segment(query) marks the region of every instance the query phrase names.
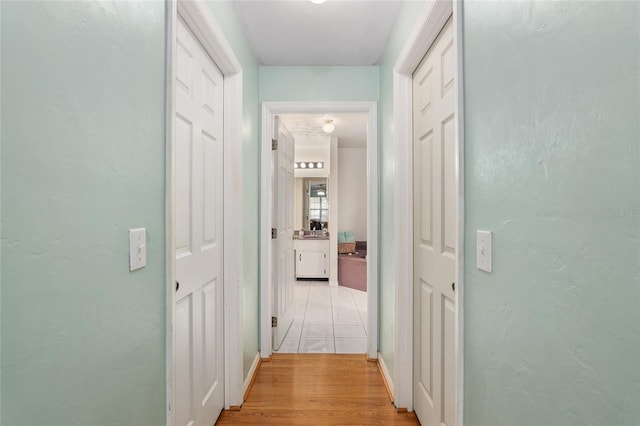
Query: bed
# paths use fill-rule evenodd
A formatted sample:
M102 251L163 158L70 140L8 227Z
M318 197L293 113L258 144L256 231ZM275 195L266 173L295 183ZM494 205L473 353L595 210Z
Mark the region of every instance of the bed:
M349 254L338 254L338 281L339 285L362 291L367 291L367 241L357 241L356 244L355 253Z

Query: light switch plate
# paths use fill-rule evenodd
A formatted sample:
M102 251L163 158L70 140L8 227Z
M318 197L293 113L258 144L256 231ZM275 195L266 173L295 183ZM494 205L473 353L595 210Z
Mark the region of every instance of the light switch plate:
M138 228L136 229L130 229L129 232L130 254L130 271L133 271L142 268L146 266L146 228Z
M492 271L492 231L477 230L477 268L484 271L491 273Z

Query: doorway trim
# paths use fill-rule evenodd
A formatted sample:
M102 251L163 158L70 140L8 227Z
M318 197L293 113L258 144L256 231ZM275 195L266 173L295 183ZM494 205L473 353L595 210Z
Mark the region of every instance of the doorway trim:
M166 414L167 424L175 424L175 384L174 329L175 237L174 211L175 201L175 161L174 138L175 120L176 32L178 15L183 19L198 41L223 74L224 84L223 152L225 166L223 172L224 187L223 200L224 218L223 253L243 253L242 239L237 236L242 234L242 219L243 215L242 192L242 92L243 77L242 67L207 4L196 0L171 0L166 3L166 53L165 110L166 132L165 138L166 154L165 208L166 314ZM242 291L243 273L241 257L233 255L224 255L223 267L224 319L224 407L239 406L243 403L243 386Z
M273 123L273 116L278 114L297 113L323 114L330 113L364 113L368 115L367 126L367 257L376 261L367 263L367 356L372 359L377 359L378 333L378 191L379 186L378 175L378 115L376 102L262 102L261 140L260 239L260 283L261 329L260 349L262 358L269 358L272 353L271 325L273 284L271 280L272 257L271 250L272 199L271 176L271 140L274 134Z
M463 85L461 79L463 72L462 20L463 2L448 0L437 0L424 6L410 35L394 66L393 82L394 137L396 148L395 212L395 259L396 269L395 306L396 336L395 387L394 404L413 412L413 210L406 206L413 206L413 158L412 141L413 129L412 106L412 75L448 20L453 15L454 42L457 50L456 88L457 92L456 111L456 177L458 192L458 207L456 274L456 299L457 387L457 405L456 412L458 424L463 424L464 366L463 336L464 262L464 192Z

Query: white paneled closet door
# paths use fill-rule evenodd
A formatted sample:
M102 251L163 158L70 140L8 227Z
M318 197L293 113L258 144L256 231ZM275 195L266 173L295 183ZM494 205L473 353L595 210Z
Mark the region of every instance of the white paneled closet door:
M223 76L182 20L178 18L176 51L175 112L175 271L176 277L175 310L175 417L177 425L213 425L224 405L223 291Z
M455 339L456 300L454 291L457 232L456 134L455 129L456 88L455 83L456 57L451 18L441 32L413 75L413 121L414 195L414 409L422 425L456 425L456 381L457 353Z

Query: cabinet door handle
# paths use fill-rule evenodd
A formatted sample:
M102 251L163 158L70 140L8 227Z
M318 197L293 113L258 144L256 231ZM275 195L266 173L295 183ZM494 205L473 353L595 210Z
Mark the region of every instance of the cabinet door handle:
M299 255L299 261L301 261L301 252Z

